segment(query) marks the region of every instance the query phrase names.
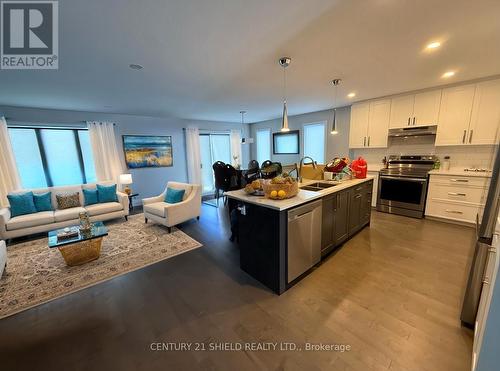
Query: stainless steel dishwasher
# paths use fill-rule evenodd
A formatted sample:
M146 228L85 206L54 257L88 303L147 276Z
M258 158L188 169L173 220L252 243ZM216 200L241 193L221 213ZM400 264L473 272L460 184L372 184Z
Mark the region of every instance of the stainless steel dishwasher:
M318 200L288 211L288 271L287 282L289 283L319 262L321 258L321 235L322 213L322 201Z

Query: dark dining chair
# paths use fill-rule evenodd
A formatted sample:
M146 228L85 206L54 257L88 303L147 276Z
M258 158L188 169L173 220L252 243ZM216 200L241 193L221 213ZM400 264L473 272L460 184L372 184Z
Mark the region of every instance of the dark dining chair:
M215 193L214 195L217 201L217 206L218 204L218 200L220 196L221 191L224 192L225 184L226 184L225 177L225 168L226 164L222 161L218 161L214 163L212 167L214 172L215 186Z
M272 162L269 160L267 160L263 162L263 163L260 170L261 176L264 179L271 179L281 174L282 172L282 167L281 163L277 162Z
M217 205L218 206L219 202L219 198L222 196L224 199L224 205L227 201L227 197L223 194L228 191L240 189L241 187L241 181L238 170L235 169L232 165L223 163L219 161L213 164L215 183L215 187L216 189L215 194Z
M254 160L251 160L248 164L248 168L244 176L246 184L248 184L255 180L257 180L260 176L260 170L258 161Z

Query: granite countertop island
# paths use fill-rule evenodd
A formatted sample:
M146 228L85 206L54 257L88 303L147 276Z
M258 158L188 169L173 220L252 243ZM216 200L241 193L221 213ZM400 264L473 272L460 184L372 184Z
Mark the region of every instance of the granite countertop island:
M281 294L307 275L327 255L357 233L370 224L371 204L374 176L363 179L346 180L341 182L310 180L306 180L298 185L302 187L314 187L314 183L330 183L331 187L314 190L299 189L298 195L289 199L279 200L268 199L262 196L253 196L246 194L243 189L224 193L228 198L228 208L233 236L240 249L240 268L244 271L276 293Z
M226 196L232 199L249 203L269 208L280 211L287 210L317 199L320 199L326 196L337 192L374 179L374 176L367 176L366 178L362 179L345 180L340 182L319 180L310 180L304 179L299 185L299 193L294 197L282 200L276 200L268 199L263 196L255 196L249 195L242 189L233 191L225 192ZM334 186L318 191L311 191L300 189L300 187L309 185L317 182L334 184Z

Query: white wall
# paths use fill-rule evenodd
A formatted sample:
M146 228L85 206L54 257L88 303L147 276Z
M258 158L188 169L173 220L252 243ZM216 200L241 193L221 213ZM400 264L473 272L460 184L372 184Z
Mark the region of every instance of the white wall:
M349 152L348 143L350 112L350 107L337 108L337 129L339 133L331 136L330 131L333 115L333 110L320 111L293 116L289 116L289 126L291 130L300 130L300 154L296 155L274 155L272 152L272 135L271 138L271 160L279 162L285 165L300 161L303 154L303 125L312 123L327 122L327 141L325 158L327 161L338 156L346 156ZM271 133L280 131L281 125L281 119L275 119L256 123L250 125L250 134L252 138L256 139L256 133L258 129L267 128L271 128ZM251 144L251 157L256 159L256 143Z
M117 140L124 164L121 136L126 134L147 135L167 135L172 136L173 157L173 167L130 169L134 182L132 186L133 190L141 195L136 202L140 203L140 199L157 195L164 189L166 182L173 180L182 182L187 181L187 168L185 146L184 128L191 125L207 130L224 131L238 128L242 130L242 137L248 137L249 126L235 123L187 120L175 118L167 118L101 113L41 109L0 106L0 116L5 116L8 122L12 121L39 124L52 124L83 125L84 121L93 120L110 121L117 124ZM250 150L249 145L242 145L242 161L245 167L250 158Z

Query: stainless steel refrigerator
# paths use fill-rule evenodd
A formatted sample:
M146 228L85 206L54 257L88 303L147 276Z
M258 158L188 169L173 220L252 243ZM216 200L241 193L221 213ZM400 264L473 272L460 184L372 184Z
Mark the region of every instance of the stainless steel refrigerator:
M500 185L500 153L498 144L495 149L495 160L493 165L492 174L490 185L481 222L478 221L476 228L477 235L472 263L471 265L461 313L461 320L463 324L474 327L480 298L483 285L485 268L488 254L491 247L493 235L495 231L499 209Z

